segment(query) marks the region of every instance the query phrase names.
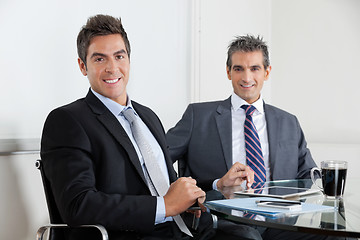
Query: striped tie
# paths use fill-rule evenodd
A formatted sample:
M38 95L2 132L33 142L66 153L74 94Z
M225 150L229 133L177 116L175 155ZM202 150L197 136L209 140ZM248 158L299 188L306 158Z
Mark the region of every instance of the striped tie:
M252 115L256 109L253 105L244 105L240 106L245 110L246 116L244 127L245 140L246 156L247 164L254 172L254 182L266 182L266 174L264 162L259 137L257 131L252 119Z

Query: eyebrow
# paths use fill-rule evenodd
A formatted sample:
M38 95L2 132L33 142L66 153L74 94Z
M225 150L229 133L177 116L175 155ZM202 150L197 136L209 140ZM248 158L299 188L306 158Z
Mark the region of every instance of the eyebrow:
M232 66L233 70L235 68L243 68L243 66L241 65L234 65Z
M106 57L107 55L102 53L94 52L91 56L90 58L99 57L99 56L102 57ZM117 51L112 55L114 56L120 54L126 54L126 51L124 49L120 49L122 50Z
M262 68L261 65L252 65L251 68L256 68L254 67L259 68L261 69Z
M90 58L99 57L97 56L106 57L106 55L101 53L94 52L91 56Z
M123 49L122 49L118 51L113 54L114 55L122 54L126 54L126 51Z
M261 65L254 64L256 65L251 65L250 68L257 67L261 68ZM245 68L241 65L233 65L232 68L236 68L238 67Z

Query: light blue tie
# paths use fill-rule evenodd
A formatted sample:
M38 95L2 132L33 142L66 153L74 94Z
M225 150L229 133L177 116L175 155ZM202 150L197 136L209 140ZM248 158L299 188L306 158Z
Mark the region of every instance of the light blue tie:
M130 106L122 111L123 116L125 117L130 124L131 130L134 138L138 146L142 156L144 160L144 174L146 179L148 183L149 188L153 196L164 196L167 192L169 188L168 182L163 173L161 172L160 167L154 153L153 152L150 145L142 133L141 128L139 124L139 119L135 115L134 111ZM172 216L181 231L188 235L192 237L192 235L180 215Z
M254 171L254 182L266 182L266 173L264 161L259 138L256 128L253 122L252 115L256 109L253 105L244 105L240 107L245 110L246 116L244 127L245 140L246 156L247 165Z

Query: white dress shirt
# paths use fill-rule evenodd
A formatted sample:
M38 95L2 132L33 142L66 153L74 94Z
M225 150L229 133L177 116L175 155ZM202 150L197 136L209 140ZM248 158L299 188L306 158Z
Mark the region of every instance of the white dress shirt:
M234 93L233 93L231 97L231 104L232 126L232 157L233 165L236 161L246 165L246 160L245 139L244 132L244 124L246 117L245 110L240 107L243 105L249 105L247 102ZM252 104L256 109L252 116L253 121L259 136L262 151L263 155L266 172L266 181L270 180L269 152L269 147L265 114L263 106L263 100L261 96L258 100Z
M234 93L232 93L231 98L231 105L232 127L232 164L239 162L247 166L246 159L245 139L244 132L244 125L246 117L245 110L240 107L243 105L249 105L247 102ZM269 150L269 148L266 122L262 96L258 100L252 104L256 109L252 115L253 121L258 133L262 150L266 172L266 181L270 180ZM218 179L213 182L213 189L217 189L216 184ZM245 188L245 181L243 185Z

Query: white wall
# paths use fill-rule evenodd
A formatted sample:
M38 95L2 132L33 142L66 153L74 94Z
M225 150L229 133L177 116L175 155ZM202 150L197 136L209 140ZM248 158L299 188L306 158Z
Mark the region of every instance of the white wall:
M359 72L360 60L360 32L359 28L360 18L360 1L352 0L319 0L315 1L309 0L296 1L274 0L272 6L272 36L271 59L273 68L272 75L272 103L293 113L298 116L309 142L324 143L353 144L360 144L360 113L357 108L360 101L360 76Z
M264 0L255 0L251 1L245 0L198 0L199 9L195 13L195 24L198 24L198 29L194 32L195 42L197 44L194 55L194 60L198 67L195 71L192 81L192 85L195 89L192 98L192 102L202 101L221 100L230 96L232 92L232 88L231 81L227 79L226 70L227 48L229 44L236 36L246 34L261 35L270 45L271 23L271 2ZM265 98L270 98L270 90L271 82L265 84L263 92Z
M188 61L190 50L190 1L178 0L167 1L163 0L121 0L117 1L107 0L100 1L90 0L73 1L69 0L36 0L30 1L24 0L2 1L0 3L0 31L3 35L0 39L0 66L1 72L0 109L1 115L0 138L39 138L45 118L51 109L85 96L89 86L87 78L82 76L77 65L76 38L81 27L89 16L99 13L121 16L132 47L130 81L128 90L131 97L150 106L163 117L166 128L174 124L180 116L174 113L170 115L167 103L169 99L177 99L172 102L173 109L184 108L188 101L188 90L189 66Z
M35 160L39 158L39 154L30 154L28 155L0 156L0 217L0 239L15 240L25 240L35 239L37 229L42 225L49 223L47 208L40 175L39 171L35 167Z

